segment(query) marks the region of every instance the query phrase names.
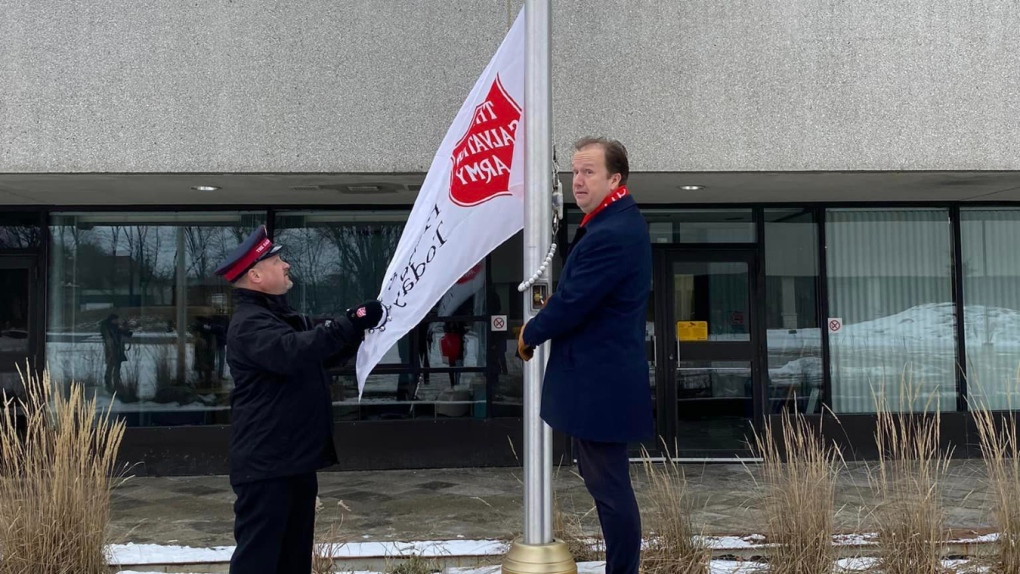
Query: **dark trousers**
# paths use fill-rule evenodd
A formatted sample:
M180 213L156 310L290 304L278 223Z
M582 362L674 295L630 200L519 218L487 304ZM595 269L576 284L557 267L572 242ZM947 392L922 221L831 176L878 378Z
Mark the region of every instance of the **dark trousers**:
M107 361L104 379L105 387L109 393L119 392L121 389L121 365L119 360L115 360L113 361Z
M578 464L578 469L588 491L594 499L605 542L607 555L606 574L637 574L640 562L641 526L639 510L630 478L630 468L627 444L589 441L574 439L574 447Z
M231 559L230 574L261 574L266 573L289 574L305 574L310 573L314 539L315 509L317 490L317 474L312 473L289 477L271 479L233 486L236 496L234 533L237 546Z

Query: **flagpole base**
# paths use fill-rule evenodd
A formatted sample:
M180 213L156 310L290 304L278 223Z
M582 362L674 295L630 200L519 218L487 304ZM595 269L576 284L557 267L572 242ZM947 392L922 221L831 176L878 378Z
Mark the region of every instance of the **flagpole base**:
M503 574L577 574L577 566L565 543L556 539L551 544L527 545L516 539L503 561L501 567Z

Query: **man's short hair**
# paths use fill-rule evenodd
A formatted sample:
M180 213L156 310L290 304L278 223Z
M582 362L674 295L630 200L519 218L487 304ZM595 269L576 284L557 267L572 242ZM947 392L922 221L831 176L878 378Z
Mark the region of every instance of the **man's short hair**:
M629 174L629 162L626 148L623 144L616 140L600 137L585 137L576 141L574 145L575 150L578 151L593 145L598 145L602 147L604 151L605 161L607 169L610 175L618 173L621 175L620 186L626 185Z

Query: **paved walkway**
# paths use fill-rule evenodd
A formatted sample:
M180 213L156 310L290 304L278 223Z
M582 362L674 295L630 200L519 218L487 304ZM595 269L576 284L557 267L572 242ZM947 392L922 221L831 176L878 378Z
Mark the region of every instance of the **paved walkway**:
M520 534L522 521L522 475L520 467L362 472L323 472L319 476L321 502L320 531L343 512L343 530L351 540L442 540L462 537L472 539L510 539ZM132 478L113 493L112 543L157 543L202 547L232 545L233 495L225 476ZM708 535L763 533L756 465L713 464L683 466L695 507L694 526ZM990 502L982 460L954 461L944 489L948 526L958 531L988 531ZM874 498L868 485L866 465L856 463L840 480L837 521L840 531L869 531L869 514ZM593 503L572 468L557 470L554 485L558 504L568 516L582 515L591 509ZM640 464L631 468L641 505L647 508L647 482ZM580 524L589 531L598 527L593 511Z

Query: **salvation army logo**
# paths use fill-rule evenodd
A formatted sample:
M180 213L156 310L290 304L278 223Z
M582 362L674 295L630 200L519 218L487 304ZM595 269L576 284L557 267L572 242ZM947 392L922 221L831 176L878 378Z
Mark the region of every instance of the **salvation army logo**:
M457 280L456 284L462 284L467 283L473 280L478 274L481 270L484 261L478 263L470 269L461 277Z
M475 108L472 121L466 133L454 147L451 156L453 167L451 175L450 196L453 202L464 207L475 206L502 195L509 195L509 182L517 129L522 113L520 106L507 94L497 74L484 101Z

